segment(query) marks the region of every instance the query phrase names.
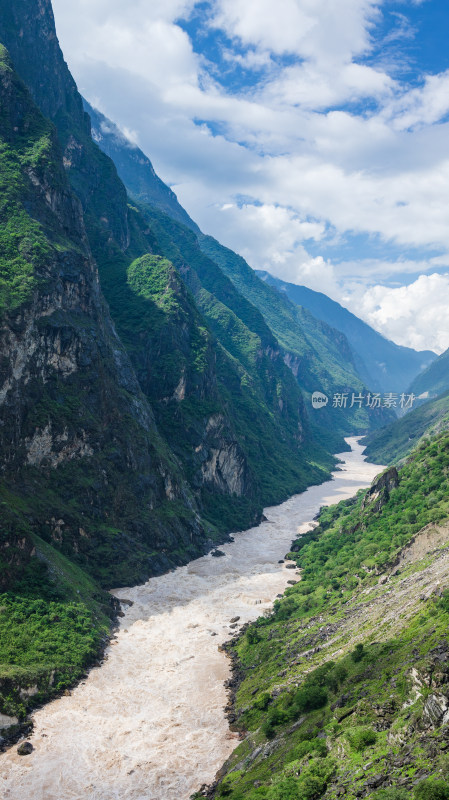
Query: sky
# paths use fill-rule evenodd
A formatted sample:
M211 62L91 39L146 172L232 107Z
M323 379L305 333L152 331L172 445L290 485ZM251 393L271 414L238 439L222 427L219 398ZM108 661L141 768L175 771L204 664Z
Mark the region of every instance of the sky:
M174 189L181 203L203 230L242 255L254 269L264 269L283 279L325 292L397 343L440 353L449 347L449 19L448 0L141 0L53 0L57 31L65 57L84 97L112 120L150 157L159 176Z

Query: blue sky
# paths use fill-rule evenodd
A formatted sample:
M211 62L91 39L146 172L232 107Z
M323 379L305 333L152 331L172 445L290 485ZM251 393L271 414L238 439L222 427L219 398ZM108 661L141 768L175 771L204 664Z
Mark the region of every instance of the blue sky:
M76 4L53 0L57 30L67 60L81 91L150 156L159 175L175 189L180 200L202 229L245 256L252 266L330 294L393 340L419 348L431 347L439 352L449 346L449 54L449 11L446 0L216 0L198 3L193 0L81 0Z

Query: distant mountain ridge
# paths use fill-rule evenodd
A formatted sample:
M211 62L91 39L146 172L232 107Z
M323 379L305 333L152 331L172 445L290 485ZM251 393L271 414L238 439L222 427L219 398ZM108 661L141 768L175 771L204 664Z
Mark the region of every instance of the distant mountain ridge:
M175 194L157 175L149 158L122 133L119 127L93 107L83 98L84 108L91 118L92 130L92 137L102 151L108 155L114 163L121 178L126 186L131 197L143 203L155 206L163 212L195 231L199 234L199 228L180 204Z
M415 377L438 358L432 351L416 351L410 348L401 346L387 339L351 312L324 294L299 285L286 282L265 271L256 271L261 278L284 294L293 302L307 309L316 317L324 321L346 335L354 354L356 365L361 376L372 387L381 392L406 392L414 379L419 382L421 376Z
M434 398L449 389L449 349L444 352L427 367L423 372L416 376L410 386L410 391L413 391L417 396L427 393L429 398Z
M400 419L395 421L381 430L373 432L364 439L365 451L368 461L380 464L398 463L407 456L418 444L422 439L430 437L448 429L449 425L449 392L445 392L438 397L423 403L415 408Z
M179 202L173 191L158 177L150 160L140 148L129 141L115 124L84 100L84 107L91 117L93 138L102 150L111 157L131 197L162 212L194 232L204 253L218 264L240 292L260 310L271 329L287 352L291 353L290 363L294 364L296 357L304 357L307 350L325 337L328 353L336 365L342 357L357 376L348 381L357 390L360 378L371 391L405 393L412 380L436 358L436 354L430 351L418 352L391 342L343 307L322 293L284 282L263 271L252 270L244 259L209 236L204 235ZM295 306L301 306L304 311L295 311L277 299L275 293L266 291L251 274L261 279L270 289L274 289ZM305 345L303 334L296 339L294 333L300 327L309 332L309 343ZM349 348L331 332L338 331L348 340ZM317 328L313 318L328 326L327 338L323 329ZM300 380L302 387L312 391L304 374L305 383ZM309 350L310 362L315 358ZM335 353L335 345L341 354Z
M223 303L235 311L236 295L233 300L220 275L220 271L231 281L240 296L237 306L242 311L242 296L252 306L252 311L247 310L246 324L253 325L256 321L254 310L258 310L267 328L283 348L285 361L292 371L307 399L310 412L310 398L313 391L322 390L331 395L336 392L356 393L375 388L368 374L362 376L356 356L345 336L326 321L318 320L306 309L300 308L260 279L243 258L211 237L204 235L179 203L174 193L157 176L150 160L139 148L131 143L114 123L84 101L84 106L92 118L92 136L101 149L113 159L120 177L130 193L146 216L156 224L160 232L159 241L166 240L167 246L165 253L182 271L186 265L195 268L203 287L216 293ZM385 409L369 412L365 409L349 409L344 413L330 405L319 412L309 413L311 425L317 439L328 447L340 449L336 437L377 427L391 419L392 412ZM223 315L208 306L192 284L191 288L214 330L218 333L217 322ZM177 241L177 252L173 252L173 241Z

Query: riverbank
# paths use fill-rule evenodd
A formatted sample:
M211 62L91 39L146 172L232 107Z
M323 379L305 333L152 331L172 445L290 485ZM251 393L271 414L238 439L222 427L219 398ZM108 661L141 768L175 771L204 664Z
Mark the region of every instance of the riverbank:
M230 731L223 710L227 702L225 682L230 677L229 662L218 648L244 624L256 620L294 578L294 572L281 562L300 528L307 527L321 506L349 497L372 480L379 468L364 462L359 445L353 440L354 451L340 455L343 461L333 480L288 500L280 506L264 510L268 520L256 528L234 535L234 541L219 547L225 557L206 556L163 576L152 579L142 586L117 591L115 595L132 601L106 654L106 661L67 696L58 699L34 714L33 753L22 759L13 749L2 757L0 772L4 797L8 800L20 800L31 794L35 800L60 800L61 796L94 800L152 800L186 800L202 784L211 783L217 771L238 744L238 734Z
M385 471L365 494L322 511L316 529L294 541L291 554L302 574L301 581L287 590L269 617L259 619L229 645L233 673L229 713L242 741L219 772L218 783L199 792L195 797L225 797L231 800L285 800L289 798L334 800L343 796L348 800L373 796L374 789L388 790L396 800L408 800L423 781L425 788L414 797L446 797L449 774L449 528L449 436L444 434L420 447L398 473L394 468Z

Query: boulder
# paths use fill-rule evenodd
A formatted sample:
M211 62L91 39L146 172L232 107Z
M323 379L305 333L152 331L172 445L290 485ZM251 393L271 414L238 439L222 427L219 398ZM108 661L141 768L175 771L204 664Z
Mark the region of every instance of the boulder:
M34 748L30 741L25 741L20 744L17 749L17 753L22 756L28 755L32 753Z
M422 715L422 724L426 727L433 727L437 726L443 722L447 722L449 718L449 704L447 699L445 696L434 693L429 695L425 702Z

